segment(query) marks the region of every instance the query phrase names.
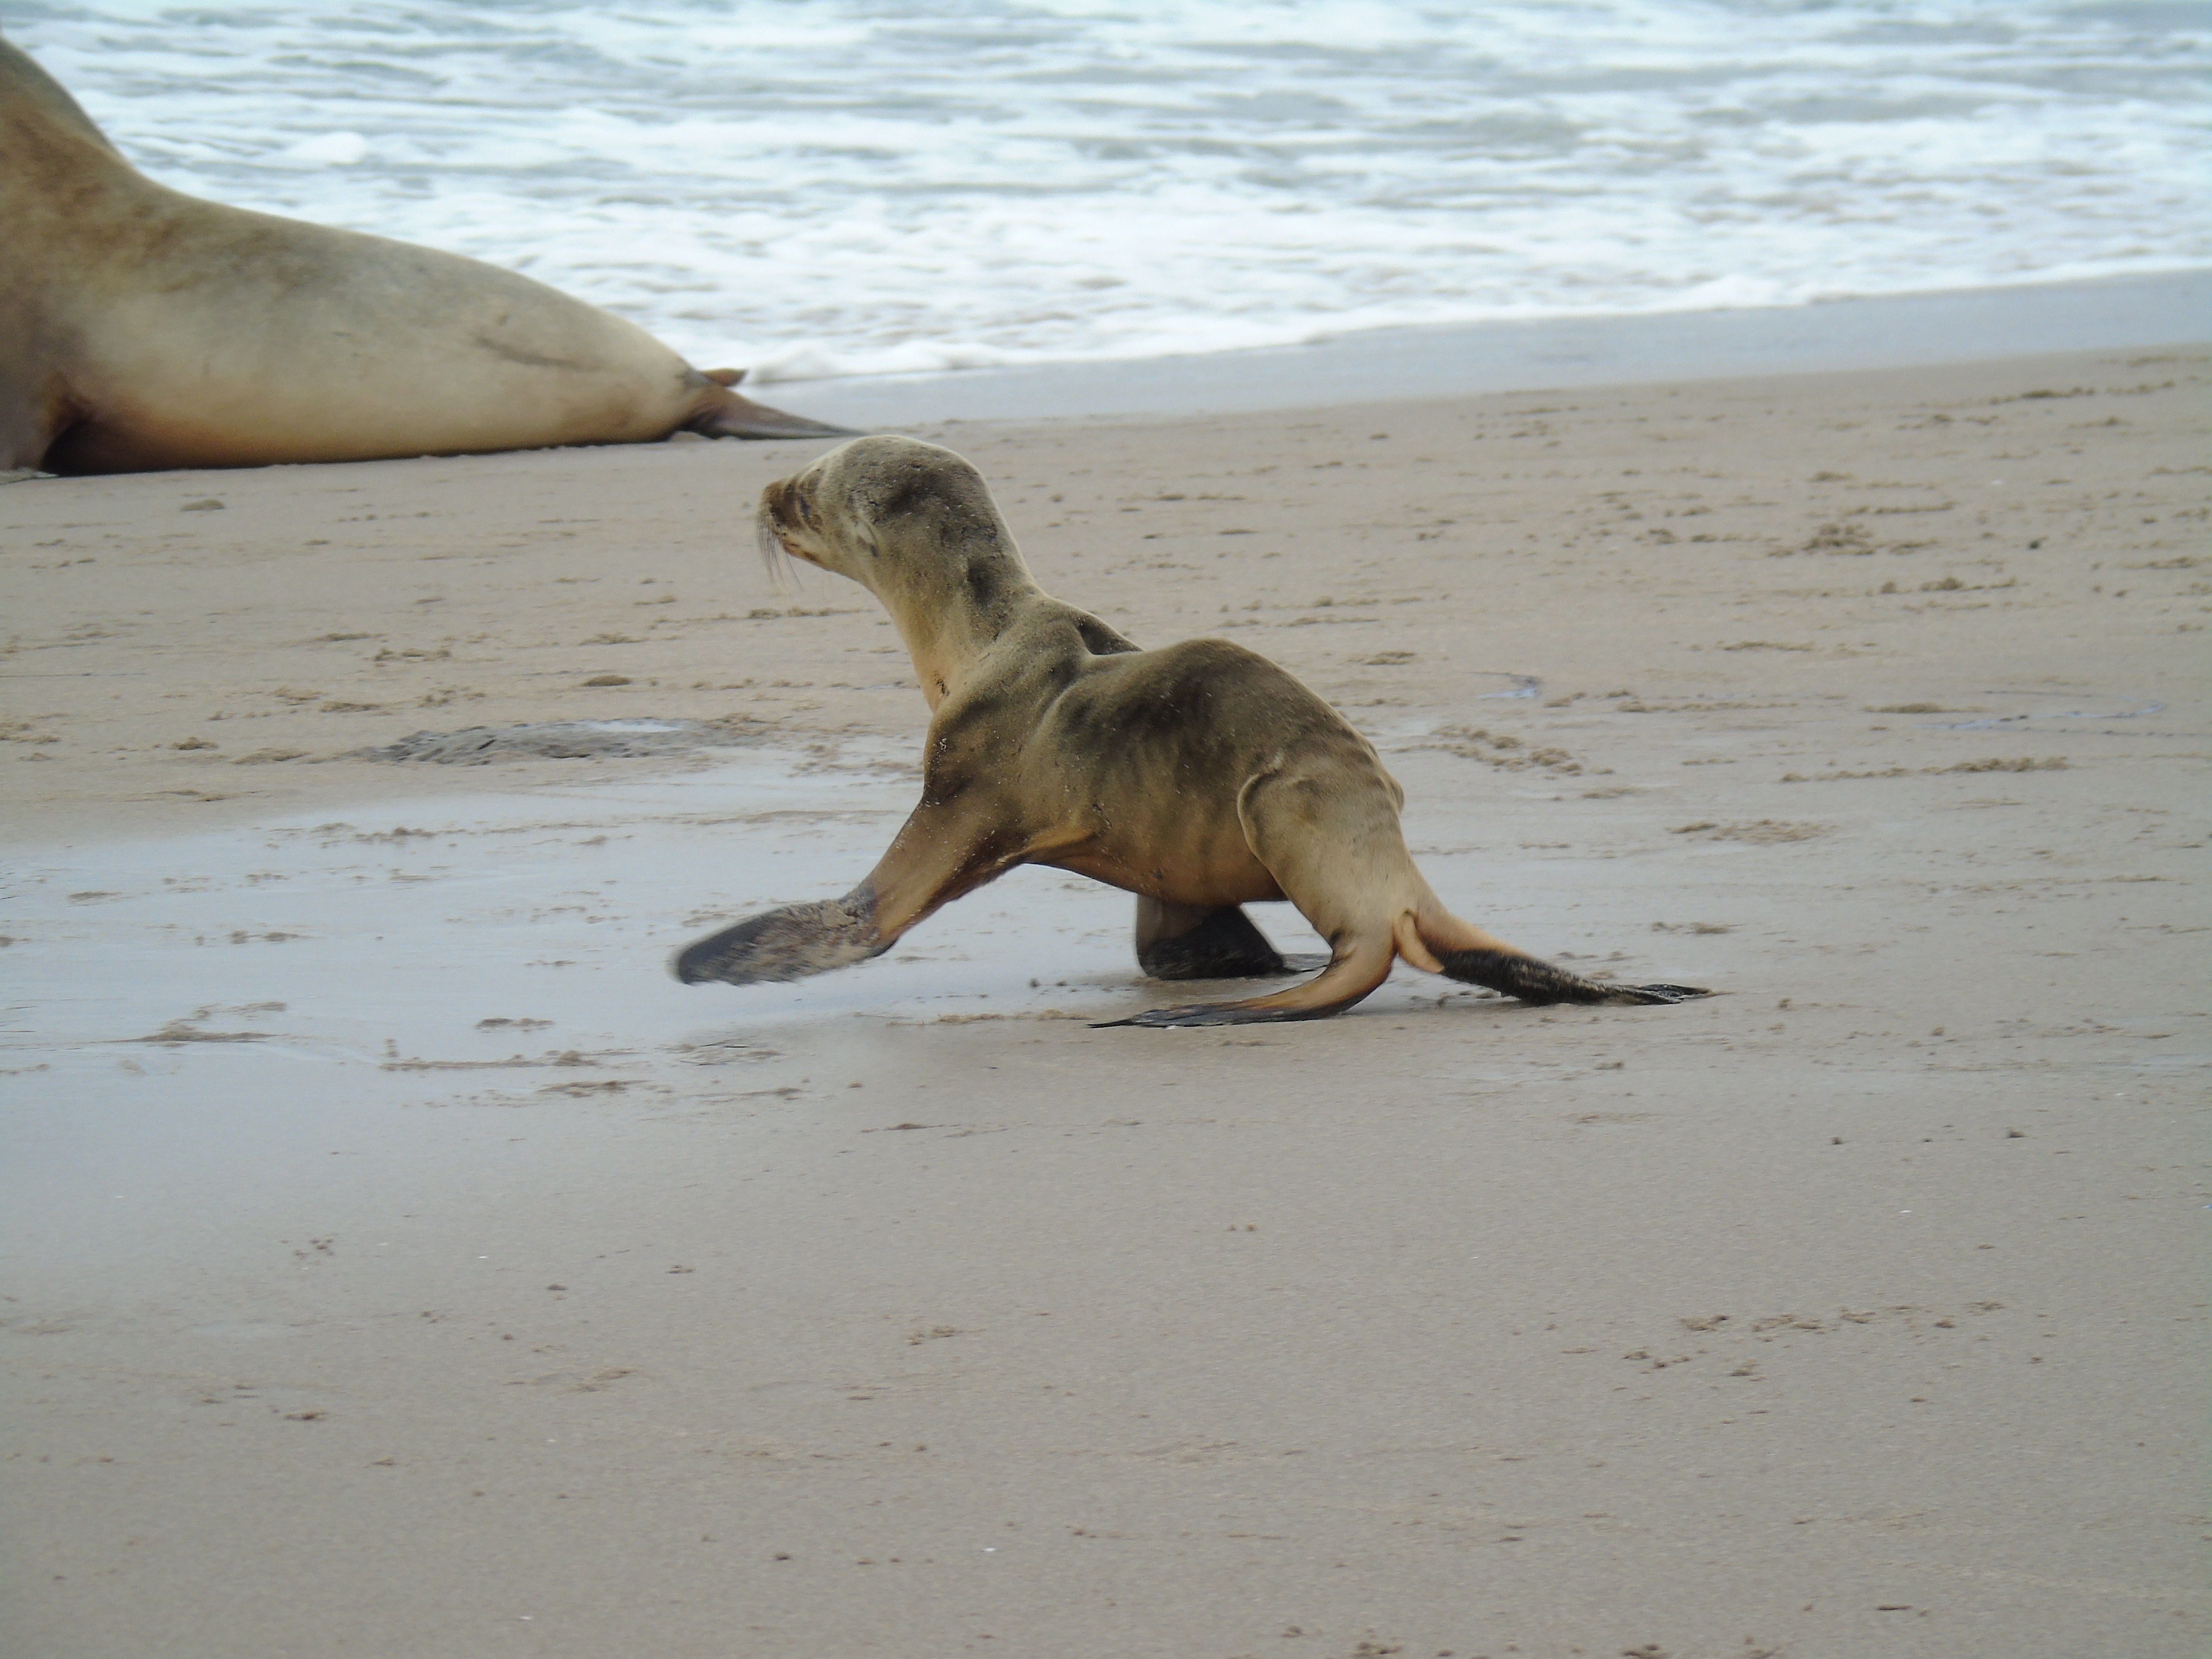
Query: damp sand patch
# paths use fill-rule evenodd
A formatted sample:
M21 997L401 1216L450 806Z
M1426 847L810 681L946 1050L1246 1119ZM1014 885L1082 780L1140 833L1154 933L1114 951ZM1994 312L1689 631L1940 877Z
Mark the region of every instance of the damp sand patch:
M712 767L672 775L661 766L605 763L586 782L549 765L471 772L484 790L380 804L343 822L305 813L187 835L54 846L21 854L12 873L8 937L37 941L41 966L16 999L18 1030L0 1043L0 1064L52 1066L40 1076L58 1111L123 1086L147 1097L276 1111L307 1068L312 1101L416 1101L471 1085L695 1075L694 1066L749 1063L786 1046L772 1031L855 1017L926 1021L940 1013L1112 1009L1143 993L1132 955L1128 896L1060 871L1018 869L932 919L878 962L785 986L683 988L667 975L669 954L705 930L785 902L846 892L877 860L917 793L911 778L874 772L869 753L846 767L767 745L708 751ZM1305 933L1284 907L1270 930L1295 948Z
M766 741L763 728L747 716L716 720L644 718L520 724L502 727L475 726L448 732L419 732L388 744L351 750L343 757L407 763L478 766L526 760L670 757L713 749L756 746Z

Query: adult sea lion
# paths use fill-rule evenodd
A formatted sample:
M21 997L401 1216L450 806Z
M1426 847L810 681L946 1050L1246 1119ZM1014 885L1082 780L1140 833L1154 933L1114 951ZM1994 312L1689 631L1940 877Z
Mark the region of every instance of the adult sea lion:
M738 983L796 979L876 957L937 908L1024 862L1072 870L1140 896L1139 946L1184 965L1273 953L1236 906L1287 897L1331 945L1328 966L1310 981L1243 1001L1164 1008L1109 1024L1164 1027L1317 1018L1348 1009L1384 981L1395 959L1533 1002L1669 1003L1709 994L1694 987L1604 985L1532 957L1449 913L1416 868L1399 828L1402 792L1370 744L1325 702L1278 665L1231 641L1197 639L1149 652L1036 586L976 469L950 451L912 440L875 436L845 445L763 491L759 518L764 544L860 582L878 597L900 631L932 709L921 799L872 873L843 898L771 910L693 943L674 958L680 981Z
M204 202L158 185L131 167L64 89L17 47L0 43L0 467L82 474L358 459L659 440L683 428L717 436L771 438L845 435L841 430L753 403L729 390L738 371L699 372L635 325L515 273L434 250Z

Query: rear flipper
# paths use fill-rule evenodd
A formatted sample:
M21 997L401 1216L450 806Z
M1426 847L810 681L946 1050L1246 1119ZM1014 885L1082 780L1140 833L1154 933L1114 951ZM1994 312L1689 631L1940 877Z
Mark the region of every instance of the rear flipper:
M1330 961L1327 969L1313 979L1268 995L1233 1003L1190 1005L1149 1011L1122 1020L1097 1023L1095 1029L1125 1026L1161 1029L1312 1020L1334 1016L1361 1001L1388 977L1395 954L1388 936L1352 945Z
M682 428L708 436L762 440L859 436L850 429L814 421L761 404L728 389L719 377L732 371L716 371L701 379L716 383L716 393Z
M1148 976L1164 981L1269 977L1318 971L1330 958L1319 955L1285 956L1277 951L1240 908L1176 905L1141 896L1137 905L1137 956L1141 969Z
M1443 974L1455 980L1478 984L1534 1005L1564 1003L1629 1005L1673 1004L1712 994L1705 988L1660 984L1635 987L1595 981L1547 962L1508 950L1476 949L1434 953Z

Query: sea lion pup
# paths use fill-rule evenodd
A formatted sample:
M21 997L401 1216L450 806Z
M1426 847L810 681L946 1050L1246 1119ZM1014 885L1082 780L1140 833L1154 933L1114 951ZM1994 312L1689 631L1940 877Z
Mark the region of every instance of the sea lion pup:
M200 201L154 183L130 166L69 94L27 55L0 40L0 467L82 474L361 459L660 440L678 430L754 438L847 436L842 430L755 404L729 390L738 371L698 371L637 326L514 272L445 252Z
M902 634L932 709L921 801L872 872L843 898L766 912L689 945L672 965L684 982L793 980L876 957L936 908L1024 862L1068 869L1141 896L1155 943L1203 930L1235 935L1243 902L1289 898L1332 947L1327 968L1310 981L1244 1001L1164 1008L1111 1024L1168 1027L1319 1018L1350 1008L1384 981L1395 958L1533 1002L1668 1003L1708 994L1693 987L1603 985L1534 957L1449 914L1414 866L1399 827L1402 793L1371 745L1324 701L1279 666L1230 641L1196 639L1149 652L1036 586L976 469L952 452L906 438L871 437L842 446L763 492L763 544L861 583L880 599Z

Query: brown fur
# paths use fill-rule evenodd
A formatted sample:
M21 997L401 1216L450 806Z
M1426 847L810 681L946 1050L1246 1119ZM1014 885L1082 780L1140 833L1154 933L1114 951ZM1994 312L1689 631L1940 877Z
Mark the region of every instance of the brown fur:
M760 522L782 550L869 586L901 630L932 709L921 800L869 879L842 902L769 912L691 945L676 961L679 978L743 983L799 976L878 953L938 907L1023 862L1073 870L1140 896L1139 949L1185 970L1279 971L1282 962L1235 906L1287 897L1331 945L1328 967L1309 982L1246 1001L1159 1010L1121 1024L1172 1025L1316 1018L1352 1006L1382 983L1395 958L1534 1001L1664 1002L1705 994L1690 988L1604 986L1527 955L1449 913L1414 866L1398 824L1402 793L1369 742L1312 691L1267 659L1228 641L1196 639L1150 652L1036 587L976 470L951 452L910 440L872 437L844 446L763 492Z
M0 262L0 468L85 473L341 460L663 439L680 428L728 436L839 436L838 430L753 404L696 369L636 326L517 274L441 252L202 202L154 183L128 164L63 88L19 50L0 40L0 219L8 245Z

